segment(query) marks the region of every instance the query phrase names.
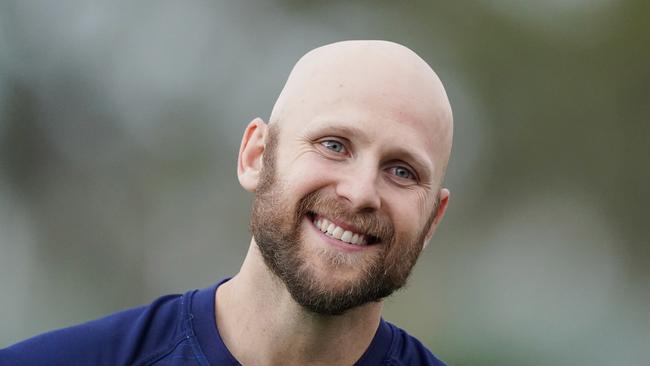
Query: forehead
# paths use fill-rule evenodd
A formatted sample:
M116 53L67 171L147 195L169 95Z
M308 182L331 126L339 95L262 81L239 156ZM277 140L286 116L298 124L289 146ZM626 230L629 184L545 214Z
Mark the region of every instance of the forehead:
M359 142L370 145L388 146L397 145L409 145L428 150L430 144L434 141L430 137L433 132L427 122L414 119L408 112L382 113L377 109L348 106L333 110L323 111L314 115L298 124L293 130L297 133L307 133L320 131L325 132L340 132L341 134L355 137Z

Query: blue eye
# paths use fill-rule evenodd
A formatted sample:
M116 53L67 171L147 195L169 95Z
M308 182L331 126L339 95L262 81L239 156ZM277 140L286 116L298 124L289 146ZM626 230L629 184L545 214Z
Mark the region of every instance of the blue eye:
M416 178L415 174L413 173L408 169L404 167L398 166L391 168L393 174L398 177L404 179L408 179L415 180Z
M321 144L321 145L328 149L333 151L337 153L341 153L345 151L345 147L341 142L334 140L325 140L319 143Z

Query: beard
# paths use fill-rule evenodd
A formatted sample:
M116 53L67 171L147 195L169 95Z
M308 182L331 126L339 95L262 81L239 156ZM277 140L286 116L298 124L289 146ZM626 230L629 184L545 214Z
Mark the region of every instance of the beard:
M253 206L251 221L251 230L266 265L283 283L294 300L305 309L314 313L326 315L339 315L354 307L385 298L404 286L423 247L427 232L435 216L437 204L423 229L417 233L396 233L390 219L378 212L352 212L341 200L326 195L321 191L312 192L299 200L295 205L291 205L291 194L276 177L275 160L277 140L277 128L271 126L264 156L264 162ZM317 214L325 217L336 218L352 225L369 236L377 238L379 242L370 244L380 246L373 251L363 250L359 256L332 249L315 250L305 242L302 226L305 217L312 219ZM355 272L355 276L349 276L342 280L334 280L335 276L319 275L314 260L320 260L326 269L325 273L336 271Z

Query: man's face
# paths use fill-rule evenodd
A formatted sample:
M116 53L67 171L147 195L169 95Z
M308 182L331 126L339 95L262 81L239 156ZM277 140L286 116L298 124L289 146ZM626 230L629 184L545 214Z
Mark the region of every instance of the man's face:
M322 314L340 314L351 308L384 298L404 285L422 249L435 215L438 199L439 179L429 159L432 150L419 122L402 123L395 120L398 115L355 110L336 115L321 116L305 124L284 124L271 126L264 156L264 164L254 203L251 225L256 242L268 267L284 282L295 301L311 311Z

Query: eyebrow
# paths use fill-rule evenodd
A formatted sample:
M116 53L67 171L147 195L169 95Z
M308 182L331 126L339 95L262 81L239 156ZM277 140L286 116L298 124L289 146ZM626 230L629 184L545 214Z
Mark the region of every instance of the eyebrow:
M388 147L389 155L395 157L390 160L403 160L407 163L413 166L416 170L420 179L431 181L435 167L432 160L430 163L426 162L431 160L421 154L405 149L398 145ZM364 130L355 126L345 125L327 120L325 121L319 121L315 126L308 128L308 134L319 133L323 133L339 135L346 138L349 136L365 144L369 144L373 141Z
M330 133L343 136L342 137L352 136L363 143L371 143L371 138L367 135L363 129L353 126L330 123L323 121L322 123L318 123L318 125L308 129L309 133L319 132Z

